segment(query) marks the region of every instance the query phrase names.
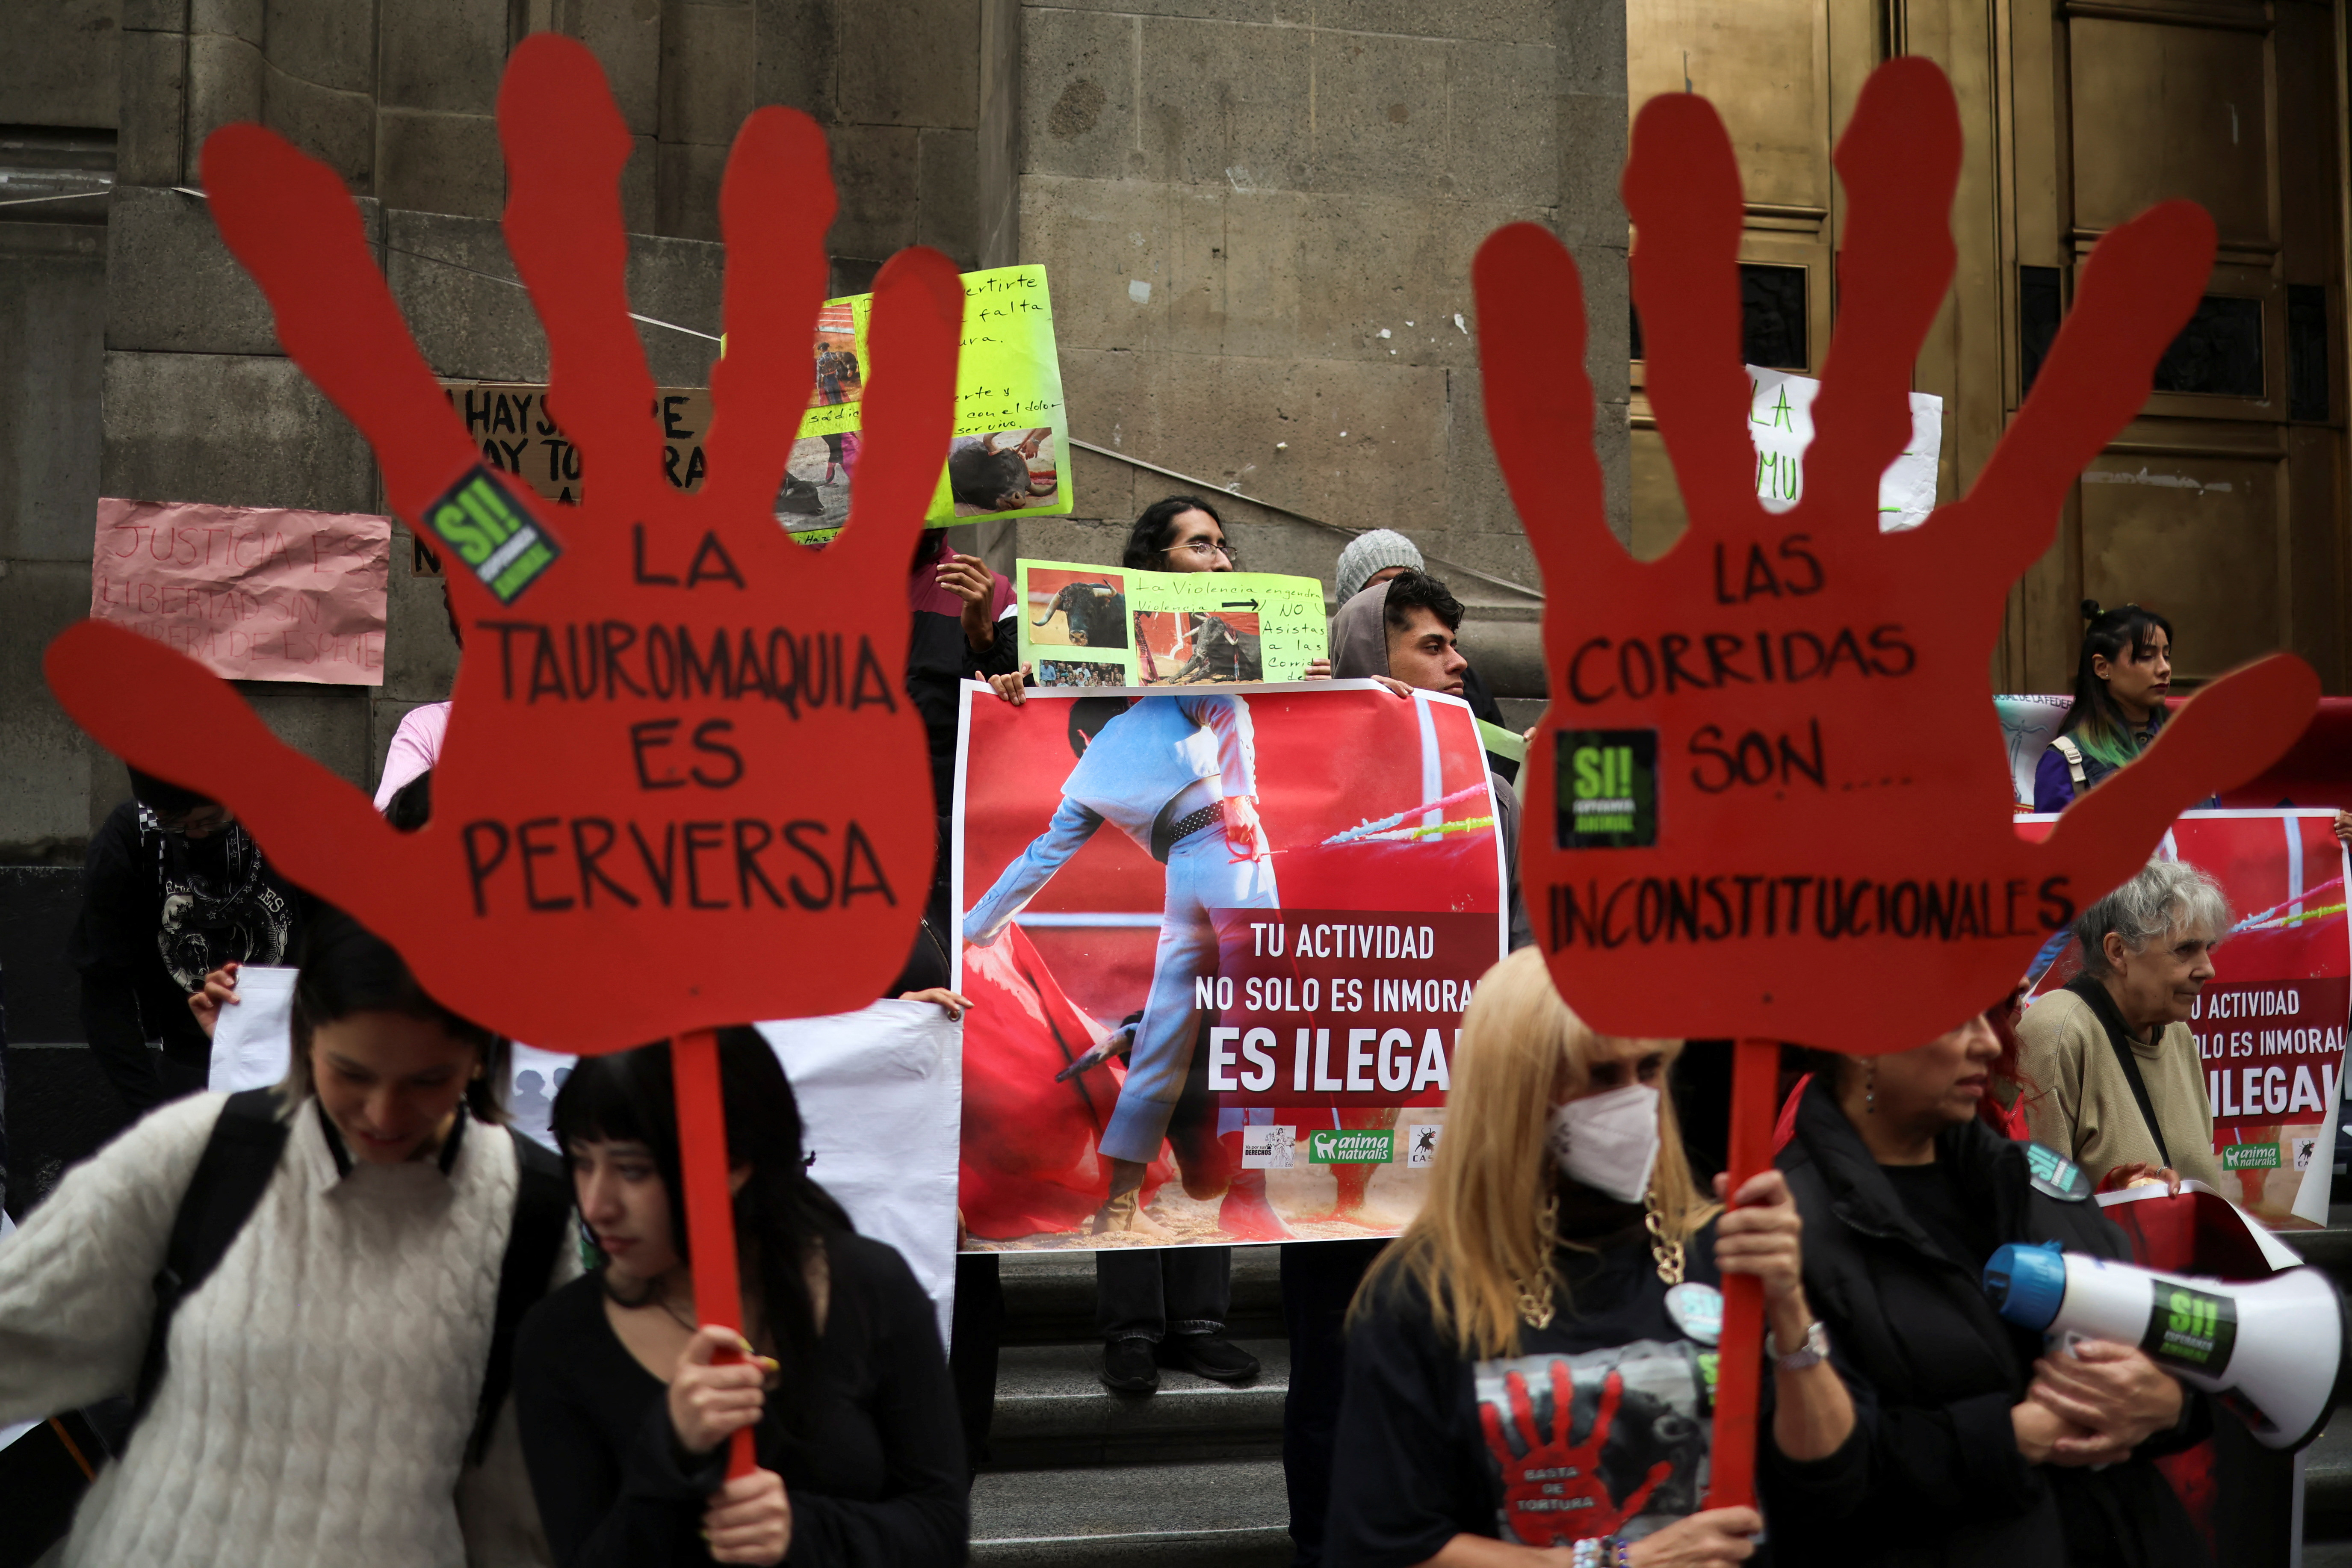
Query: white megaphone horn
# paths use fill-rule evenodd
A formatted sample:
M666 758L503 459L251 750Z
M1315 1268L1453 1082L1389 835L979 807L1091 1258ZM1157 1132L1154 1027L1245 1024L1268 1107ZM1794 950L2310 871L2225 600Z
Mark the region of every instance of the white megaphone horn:
M2055 1241L2041 1246L2005 1244L1988 1260L1981 1283L1999 1312L2010 1322L2054 1336L2067 1332L2138 1346L2162 1369L2190 1385L2212 1393L2242 1419L2259 1442L2274 1449L2298 1450L2315 1437L2334 1413L2347 1361L2347 1322L2343 1297L2326 1275L2309 1266L2289 1268L2267 1279L2242 1283L2174 1276L2061 1249Z

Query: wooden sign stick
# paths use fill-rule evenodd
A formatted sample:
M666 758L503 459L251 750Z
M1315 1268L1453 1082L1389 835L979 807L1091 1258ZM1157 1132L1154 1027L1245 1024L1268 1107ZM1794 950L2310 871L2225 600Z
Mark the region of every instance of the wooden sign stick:
M730 1325L740 1331L743 1323L736 1238L729 1184L730 1169L715 1030L692 1030L677 1037L672 1045L673 1077L686 1213L691 1245L691 1267L698 1325ZM753 1428L746 1426L732 1435L727 1474L730 1480L748 1474L755 1468ZM729 1354L721 1362L741 1359Z
M1706 1508L1754 1506L1753 1471L1762 1366L1764 1330L1760 1281L1750 1274L1725 1274L1723 1313L1719 1347ZM1743 1182L1771 1166L1780 1048L1779 1041L1742 1037L1735 1047L1727 1191L1736 1193Z

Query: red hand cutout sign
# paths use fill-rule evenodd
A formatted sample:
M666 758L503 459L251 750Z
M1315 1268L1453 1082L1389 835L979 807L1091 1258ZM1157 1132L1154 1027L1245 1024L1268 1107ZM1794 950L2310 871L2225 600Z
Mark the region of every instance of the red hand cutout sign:
M900 686L908 625L903 575L949 440L962 297L951 263L929 250L902 253L877 279L860 472L848 530L821 555L791 542L770 510L813 384L808 344L827 278L824 241L835 207L823 135L803 114L770 107L751 116L735 144L721 193L728 354L714 367L708 481L690 496L665 479L653 381L627 311L619 177L632 143L592 55L575 41L540 34L516 49L498 104L510 187L505 237L549 338L551 405L593 474L580 508L556 508L487 473L404 324L335 174L258 126L230 126L205 144L205 183L223 237L270 299L285 349L374 444L393 508L443 545L467 647L427 827L401 837L349 785L275 739L233 689L184 658L102 622L73 626L48 651L48 678L61 702L99 741L136 765L217 798L234 809L289 877L351 911L394 944L435 995L467 1016L551 1048L597 1053L713 1025L851 1010L870 1001L903 964L929 886L935 833L923 729Z
M1569 1362L1554 1358L1549 1370L1553 1431L1547 1435L1538 1428L1526 1376L1517 1370L1506 1373L1505 1385L1519 1450L1516 1455L1498 1410L1483 1400L1478 1408L1486 1442L1503 1479L1502 1506L1516 1541L1533 1546L1550 1546L1608 1536L1642 1513L1654 1491L1674 1473L1672 1461L1656 1461L1622 1500L1612 1495L1601 1467L1624 1392L1623 1373L1613 1368L1607 1373L1590 1429L1581 1443L1571 1441L1575 1384Z
M1755 494L1736 260L1744 208L1733 153L1711 105L1697 96L1659 96L1641 110L1623 189L1638 237L1632 267L1646 344L1647 386L1691 521L1687 532L1656 563L1636 563L1606 530L1577 273L1556 238L1527 224L1488 238L1475 265L1489 427L1513 499L1548 582L1545 641L1553 697L1529 762L1521 863L1528 909L1564 998L1601 1033L1635 1037L1759 1037L1863 1054L1905 1049L1937 1036L2006 993L2039 943L2139 867L2177 812L2270 764L2305 726L2319 692L2307 666L2279 655L2231 673L2181 709L2146 756L2076 803L2041 846L2012 831L2010 772L1986 678L2010 586L2052 542L2068 486L2148 397L2155 363L2192 310L2211 270L2214 226L2193 204L2170 202L2106 235L2086 265L2075 303L2021 412L1970 489L1914 532L1879 532L1876 480L1907 439L1910 367L1955 268L1947 221L1962 156L1958 114L1941 71L1919 58L1890 62L1868 81L1835 161L1851 205L1841 251L1839 311L1795 508L1769 514Z

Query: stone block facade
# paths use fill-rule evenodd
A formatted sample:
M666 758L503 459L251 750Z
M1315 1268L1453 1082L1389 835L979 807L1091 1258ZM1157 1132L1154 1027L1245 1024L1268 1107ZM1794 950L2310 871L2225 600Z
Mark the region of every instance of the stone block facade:
M724 281L716 200L736 127L762 104L801 108L826 127L842 201L828 243L835 292L858 291L904 246L933 245L963 268L1040 261L1052 278L1072 432L1119 456L1070 453L1081 516L972 530L985 553L1113 561L1138 509L1187 485L1134 463L1177 470L1222 493L1251 567L1330 578L1342 527L1396 526L1422 542L1474 610L1465 640L1498 690L1539 696L1534 598L1458 569L1535 587L1534 567L1495 469L1481 416L1469 260L1486 232L1523 218L1559 232L1585 270L1612 515L1625 532L1624 216L1614 194L1626 123L1623 14L1612 0L60 0L24 24L0 72L0 124L48 128L111 156L112 195L9 215L0 226L0 859L63 859L126 789L121 769L57 711L38 677L40 648L88 605L89 524L98 495L382 510L382 482L364 440L280 353L267 303L221 244L201 195L203 135L239 120L266 123L342 178L427 363L451 378L542 381L547 346L497 227L506 186L494 124L499 74L520 37L551 28L583 40L603 62L635 148L622 182L632 301L643 341L657 384L707 384ZM359 784L371 784L400 714L446 694L458 652L404 528L395 530L385 684L379 689L257 683L247 690L273 729Z

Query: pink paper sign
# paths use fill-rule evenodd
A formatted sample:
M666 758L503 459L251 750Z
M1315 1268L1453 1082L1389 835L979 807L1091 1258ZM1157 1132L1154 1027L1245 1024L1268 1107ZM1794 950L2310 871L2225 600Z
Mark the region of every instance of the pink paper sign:
M102 498L98 504L90 617L115 621L188 656L223 678L379 686L383 683L391 520L383 516Z

